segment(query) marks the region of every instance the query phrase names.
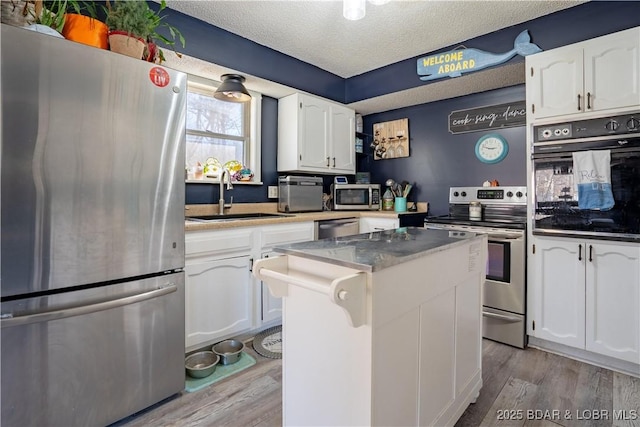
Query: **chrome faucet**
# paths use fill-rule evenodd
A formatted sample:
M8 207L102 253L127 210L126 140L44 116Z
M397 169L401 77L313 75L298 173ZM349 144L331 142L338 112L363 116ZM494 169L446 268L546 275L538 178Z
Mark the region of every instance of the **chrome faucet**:
M233 200L233 196L232 195L229 205L225 204L224 193L224 180L226 175L227 181L227 190L234 189L231 180L231 176L229 170L223 169L220 175L219 186L219 213L220 215L224 214L224 208L231 208Z

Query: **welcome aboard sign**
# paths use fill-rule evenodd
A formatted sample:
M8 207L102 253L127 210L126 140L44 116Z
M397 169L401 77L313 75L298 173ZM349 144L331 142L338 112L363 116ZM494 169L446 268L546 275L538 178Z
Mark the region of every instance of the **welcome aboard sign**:
M444 53L433 55L418 59L417 64L417 73L422 81L427 81L445 77L459 77L464 73L482 70L482 69L503 63L517 55L525 56L542 51L538 46L530 42L530 37L527 29L518 35L514 43L514 48L506 53L496 54L471 48L467 49L459 49Z

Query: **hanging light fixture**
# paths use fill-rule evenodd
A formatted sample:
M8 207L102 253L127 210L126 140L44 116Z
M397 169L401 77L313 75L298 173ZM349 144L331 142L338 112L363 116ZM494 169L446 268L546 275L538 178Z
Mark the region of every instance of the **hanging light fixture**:
M221 76L222 84L219 86L214 94L214 98L224 101L242 103L250 100L251 96L243 84L245 80L243 76L236 74L225 74Z
M358 20L364 18L365 14L366 0L343 0L343 15L345 19L352 20Z

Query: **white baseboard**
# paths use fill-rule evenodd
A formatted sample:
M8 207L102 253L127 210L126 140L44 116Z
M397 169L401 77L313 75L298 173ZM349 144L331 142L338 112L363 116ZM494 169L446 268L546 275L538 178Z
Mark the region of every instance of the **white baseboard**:
M640 378L640 365L606 356L580 349L575 348L541 339L535 337L529 336L528 346L590 364L635 377Z

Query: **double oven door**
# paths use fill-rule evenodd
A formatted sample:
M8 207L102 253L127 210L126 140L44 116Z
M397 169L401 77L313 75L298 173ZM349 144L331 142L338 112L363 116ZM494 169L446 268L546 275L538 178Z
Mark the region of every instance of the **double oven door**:
M483 289L483 337L524 349L526 344L525 321L526 293L525 250L525 231L521 229L514 229L456 224L428 223L424 226L429 229L448 230L451 237L458 238L464 238L470 233L483 233L488 235L488 259L486 269L486 278Z

